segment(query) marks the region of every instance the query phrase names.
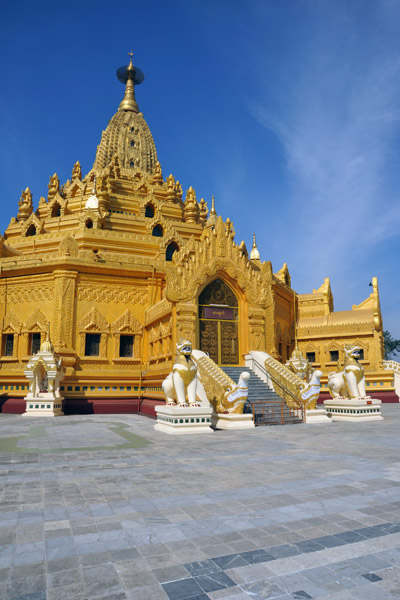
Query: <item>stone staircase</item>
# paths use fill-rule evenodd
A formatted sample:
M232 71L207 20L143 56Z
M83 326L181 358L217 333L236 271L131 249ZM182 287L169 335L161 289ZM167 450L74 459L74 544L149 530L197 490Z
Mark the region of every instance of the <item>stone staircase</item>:
M244 413L253 413L252 403L256 401L266 401L271 408L271 415L283 415L285 424L289 423L293 424L302 422L302 420L292 413L285 403L273 390L268 387L264 381L249 368L240 367L220 367L236 384L239 380L240 374L245 371L251 375L248 381L248 399L244 409ZM270 424L281 424L281 416L272 417L272 422L270 419ZM255 416L255 422L257 425L257 410ZM274 409L272 412L272 406Z

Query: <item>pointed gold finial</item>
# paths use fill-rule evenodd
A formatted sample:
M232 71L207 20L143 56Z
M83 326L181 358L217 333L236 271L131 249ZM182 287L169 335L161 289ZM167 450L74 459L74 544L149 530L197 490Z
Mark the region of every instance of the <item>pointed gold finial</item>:
M41 343L40 351L51 352L55 351L54 350L53 345L50 338L50 323L49 321L47 325L46 338L42 344Z
M215 227L216 222L217 218L217 214L215 208L215 199L213 194L212 196L212 202L211 209L208 216L206 223L206 227L211 228Z
M211 209L210 214L216 215L215 204L215 198L213 194L212 196L212 205Z
M97 191L97 187L96 174L94 177L93 183L92 190L91 192L93 196L96 196Z
M257 247L256 240L256 236L254 232L253 235L253 244L252 249L250 255L250 260L256 261L260 261L260 256L259 251Z
M135 86L143 82L144 76L141 70L136 68L133 64L133 51L127 53L130 58L129 66L120 67L117 71L117 76L120 81L126 85L124 97L119 106L119 110L128 111L137 113L139 112L139 108L135 98Z

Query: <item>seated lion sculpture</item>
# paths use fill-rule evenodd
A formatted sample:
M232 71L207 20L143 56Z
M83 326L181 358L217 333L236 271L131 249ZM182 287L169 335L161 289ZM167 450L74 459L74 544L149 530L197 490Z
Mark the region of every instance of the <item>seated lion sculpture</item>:
M177 353L172 370L163 382L162 386L166 399L166 404L174 406L201 406L196 400L197 378L197 367L191 357L192 349L192 343L184 339L177 344Z
M343 372L333 372L328 375L328 385L332 398L346 397L351 398L366 397L364 368L358 363L357 359L359 355L359 347L355 345L349 347L345 346L344 350L345 356Z

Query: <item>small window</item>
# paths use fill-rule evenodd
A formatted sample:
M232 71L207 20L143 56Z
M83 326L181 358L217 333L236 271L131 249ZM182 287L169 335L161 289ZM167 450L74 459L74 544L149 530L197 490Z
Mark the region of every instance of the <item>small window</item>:
M100 334L86 334L85 345L85 356L99 356L100 344Z
M61 209L60 204L56 203L55 203L52 209L51 216L52 217L60 217L61 215Z
M358 360L364 360L364 350L362 349L360 349L359 352Z
M283 358L283 346L281 342L279 342L278 347L278 351L281 358Z
M5 356L13 356L14 344L14 334L6 334L5 338L4 353Z
M166 261L172 261L172 257L175 252L179 250L179 246L174 242L171 242L168 246L166 250Z
M88 219L85 224L85 227L89 229L93 228L93 221L90 219Z
M153 236L158 237L162 237L163 235L163 229L161 225L156 225L153 229L152 234Z
M335 350L331 351L330 352L330 361L335 362L337 362L339 359L339 351Z
M41 334L39 333L32 333L31 336L31 354L35 354L40 351L41 341Z
M155 211L154 207L152 204L148 204L145 208L145 217L152 218L154 217Z
M133 134L135 130L134 127L131 127L130 131L131 131Z
M132 147L135 147L135 141L132 140L130 143L131 148Z
M133 357L133 335L121 335L120 338L120 357Z
M314 352L307 352L306 355L307 360L311 363L315 363L316 361L316 353Z
M36 234L36 229L35 225L31 224L28 228L26 232L26 237L31 236L37 235Z
M135 164L133 160L131 161L130 162L130 167L133 168L134 168Z

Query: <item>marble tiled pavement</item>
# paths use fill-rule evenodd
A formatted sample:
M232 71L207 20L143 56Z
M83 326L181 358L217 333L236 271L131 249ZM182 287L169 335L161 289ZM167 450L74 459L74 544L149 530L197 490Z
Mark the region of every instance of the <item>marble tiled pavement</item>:
M400 405L383 405L384 421L378 423L280 426L188 436L172 436L154 431L152 420L137 415L92 415L43 419L0 414L0 598L10 600L208 600L314 599L335 600L385 600L400 598Z

